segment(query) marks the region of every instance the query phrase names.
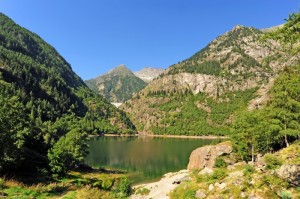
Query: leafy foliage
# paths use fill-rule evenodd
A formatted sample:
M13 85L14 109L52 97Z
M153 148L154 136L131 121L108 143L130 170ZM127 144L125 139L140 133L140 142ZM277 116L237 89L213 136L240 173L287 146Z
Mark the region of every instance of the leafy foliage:
M282 161L277 157L271 154L267 154L264 156L264 160L266 164L266 168L269 169L275 169L281 166L282 165Z

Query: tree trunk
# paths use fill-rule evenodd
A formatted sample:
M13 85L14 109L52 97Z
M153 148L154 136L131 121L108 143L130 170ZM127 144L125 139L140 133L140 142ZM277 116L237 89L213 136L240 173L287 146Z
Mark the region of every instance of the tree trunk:
M252 163L254 163L254 146L253 144L251 149L252 159Z
M289 145L287 137L287 135L284 135L284 136L286 147L290 146Z

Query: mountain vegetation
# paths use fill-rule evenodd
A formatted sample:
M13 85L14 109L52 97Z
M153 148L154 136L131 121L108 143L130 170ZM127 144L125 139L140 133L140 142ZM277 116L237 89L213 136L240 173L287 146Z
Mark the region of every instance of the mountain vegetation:
M12 174L17 176L21 173L35 174L48 176L50 174L63 174L69 169L74 167L84 159L87 149L86 140L89 133L135 133L135 127L123 112L110 105L103 97L97 95L88 88L84 83L72 70L69 64L59 54L55 49L44 41L37 35L16 24L4 14L0 14L0 133L0 174Z
M121 103L126 101L131 98L133 94L138 92L144 88L147 84L141 79L136 76L124 65L120 65L107 73L100 76L94 79L88 80L85 81L86 85L99 94L111 102L116 102Z
M218 37L203 49L191 57L177 64L173 65L130 100L125 103L121 108L128 113L132 121L137 127L139 131L157 134L211 135L226 135L230 134L230 126L237 117L250 109L260 108L265 106L268 101L270 90L278 74L286 67L294 65L299 62L299 57L296 53L292 54L278 41L274 39L262 39L268 34L254 28L245 27L238 25L228 32Z
M289 65L285 66L283 71L280 72L270 92L271 95L268 104L262 109L256 110L251 112L245 113L237 119L233 126L233 141L235 142L237 151L240 155L242 159L247 160L252 159L253 162L255 157L258 153L265 153L275 151L284 147L288 147L290 143L300 138L300 92L299 88L300 82L300 64L299 59L296 58L297 62L293 65ZM299 29L300 23L300 13L293 13L288 19L281 29L278 29L264 36L264 40L272 39L279 40L286 50L295 57L299 57L299 51L300 33Z

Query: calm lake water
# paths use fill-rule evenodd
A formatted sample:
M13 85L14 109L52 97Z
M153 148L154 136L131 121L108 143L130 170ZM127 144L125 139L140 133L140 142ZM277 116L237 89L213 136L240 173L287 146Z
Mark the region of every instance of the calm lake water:
M85 160L88 165L95 167L100 167L125 170L129 172L131 180L135 183L148 182L156 180L162 177L165 173L178 171L187 167L190 153L197 148L204 145L210 144L212 140L196 139L170 138L144 137L94 137L89 143L90 146L89 153Z

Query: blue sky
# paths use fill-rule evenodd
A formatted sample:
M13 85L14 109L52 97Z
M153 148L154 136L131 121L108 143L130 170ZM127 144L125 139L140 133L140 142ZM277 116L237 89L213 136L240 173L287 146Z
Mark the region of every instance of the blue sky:
M283 23L288 14L300 11L300 2L295 0L173 0L54 0L0 0L0 11L7 15L20 25L36 33L57 49L62 56L69 62L76 73L84 79L93 78L120 64L124 64L131 69L135 71L147 66L166 68L171 65L189 57L205 46L212 40L238 24L260 28L269 27Z

